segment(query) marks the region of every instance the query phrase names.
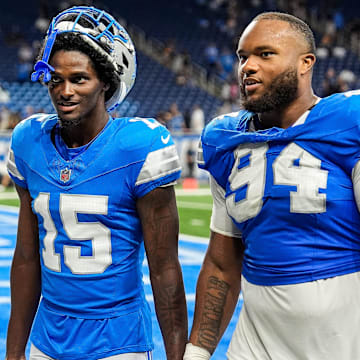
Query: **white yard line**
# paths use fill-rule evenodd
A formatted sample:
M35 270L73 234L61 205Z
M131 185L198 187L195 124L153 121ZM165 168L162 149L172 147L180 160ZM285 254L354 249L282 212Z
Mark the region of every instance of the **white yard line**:
M14 249L1 249L0 247L0 257L12 257L14 252Z
M210 240L206 237L192 236L193 235L180 234L179 237L180 241L182 241L192 243L205 244L207 245L209 241Z
M175 191L176 195L185 196L196 196L211 195L211 193L210 188L201 188L199 189L175 189Z
M11 300L10 302L10 296L0 296L0 304L10 304Z
M212 209L212 205L210 204L195 202L190 202L178 200L177 203L178 206L183 208L187 208L203 210L210 210Z
M12 262L11 260L0 260L0 267L5 267L3 268L7 267L10 267Z
M14 199L18 198L18 196L16 192L0 192L0 198L1 200Z
M0 288L10 288L10 281L6 281L8 280L4 281L0 281Z
M5 238L2 238L0 235L0 247L4 247L9 246L13 243L11 241ZM13 234L13 233L14 232L10 233Z

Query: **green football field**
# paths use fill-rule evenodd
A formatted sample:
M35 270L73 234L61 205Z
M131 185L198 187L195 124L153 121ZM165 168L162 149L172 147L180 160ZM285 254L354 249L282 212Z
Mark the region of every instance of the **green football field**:
M180 233L185 234L204 237L209 237L209 225L211 213L212 202L209 188L203 188L196 190L183 190L177 187L176 191L177 197L177 203L180 221ZM0 205L19 206L19 201L15 192L12 188L0 193Z

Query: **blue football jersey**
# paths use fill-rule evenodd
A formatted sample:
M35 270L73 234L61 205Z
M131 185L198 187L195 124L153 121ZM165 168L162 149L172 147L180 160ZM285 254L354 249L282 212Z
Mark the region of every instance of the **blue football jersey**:
M306 118L287 129L273 127L265 130L249 131L254 114L244 111L221 116L213 120L203 131L199 156L199 166L208 170L224 193L226 211L241 231L245 248L243 274L249 282L260 285L277 285L299 283L360 271L360 217L355 198L352 178L355 166L360 158L360 91L354 91L322 99L309 113Z
M16 184L27 189L32 196L32 208L38 219L42 275L42 299L32 331L31 340L40 350L57 359L94 359L118 353L152 350L150 311L145 299L142 280L142 251L143 235L135 201L155 188L175 181L180 175L180 167L175 145L167 129L153 119L141 118L124 118L110 119L108 124L96 138L76 155L65 159L54 145L52 134L58 118L54 115L36 115L19 123L13 132L8 164L9 173Z

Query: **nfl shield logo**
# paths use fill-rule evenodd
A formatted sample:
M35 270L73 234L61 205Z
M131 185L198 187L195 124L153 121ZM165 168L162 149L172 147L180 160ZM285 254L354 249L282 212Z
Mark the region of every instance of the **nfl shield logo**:
M64 168L66 169L61 170L60 175L60 180L65 183L66 181L67 183L70 179L71 174L71 170L68 169L68 168Z

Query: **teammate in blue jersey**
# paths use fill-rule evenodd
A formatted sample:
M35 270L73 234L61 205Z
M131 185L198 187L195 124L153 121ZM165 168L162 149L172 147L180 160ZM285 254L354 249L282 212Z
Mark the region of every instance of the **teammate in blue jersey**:
M198 280L194 321L184 360L209 359L229 322L241 290L243 295L243 307L226 356L232 360L347 360L360 359L360 214L358 209L360 204L360 91L353 91L321 99L314 95L311 84L315 53L314 36L306 23L291 15L271 12L258 15L242 33L238 45L239 68L238 72L243 110L215 118L203 131L198 159L199 165L210 173L213 202L210 242Z
M135 82L136 61L133 43L124 28L111 16L105 12L91 7L74 7L61 13L52 21L32 78L48 83L49 93L57 114L49 115L39 114L22 121L14 130L7 169L15 183L21 201L17 241L11 272L11 289L12 305L7 340L7 360L25 359L25 349L31 329L30 359L121 359L130 360L151 359L153 347L150 310L145 297L142 279L142 243L145 245L157 316L163 336L168 359L182 359L187 336L187 311L181 270L177 256L178 217L173 185L180 175L180 166L174 143L168 131L152 118L112 118L109 114L127 95Z

